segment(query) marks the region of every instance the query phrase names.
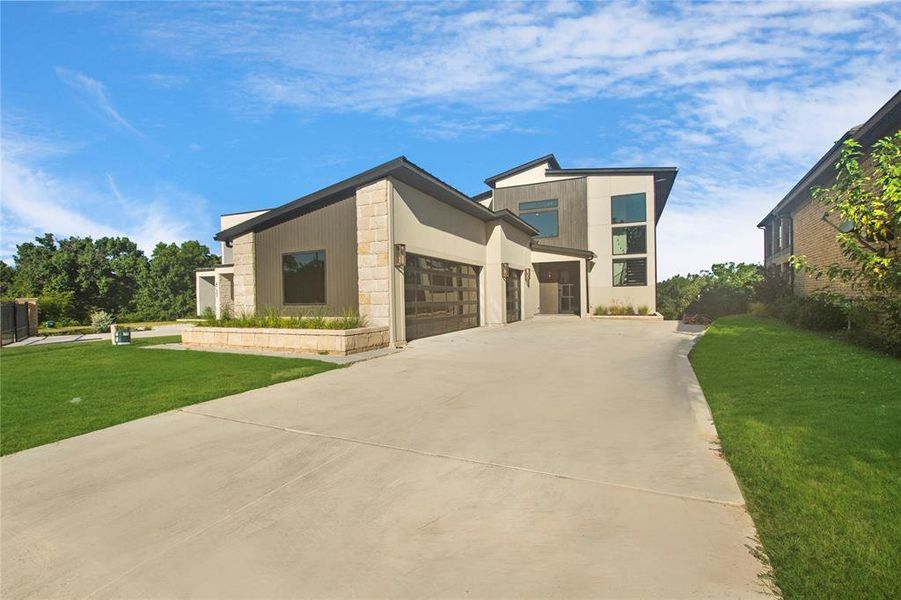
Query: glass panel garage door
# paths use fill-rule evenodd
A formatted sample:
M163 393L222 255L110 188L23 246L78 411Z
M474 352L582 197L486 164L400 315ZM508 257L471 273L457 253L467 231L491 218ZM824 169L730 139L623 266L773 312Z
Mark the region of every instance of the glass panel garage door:
M479 326L478 267L434 258L408 254L405 268L405 317L407 341L429 336Z

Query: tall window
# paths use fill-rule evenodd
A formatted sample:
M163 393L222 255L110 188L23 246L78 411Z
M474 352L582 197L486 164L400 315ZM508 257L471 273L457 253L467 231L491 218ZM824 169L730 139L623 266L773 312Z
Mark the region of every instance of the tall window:
M647 258L631 258L627 259L613 259L613 283L614 287L636 286L643 286L647 285Z
M646 213L646 195L642 193L612 196L611 200L612 204L612 223L616 224L623 223L631 223L644 222L647 220Z
M643 254L647 252L646 226L641 225L639 226L615 227L612 230L613 247L612 251L614 255Z
M538 237L556 237L559 235L558 214L558 199L549 199L546 200L523 202L519 204L519 216L527 223L539 231Z
M325 304L326 300L325 283L325 250L286 254L282 256L282 265L284 300L284 304Z

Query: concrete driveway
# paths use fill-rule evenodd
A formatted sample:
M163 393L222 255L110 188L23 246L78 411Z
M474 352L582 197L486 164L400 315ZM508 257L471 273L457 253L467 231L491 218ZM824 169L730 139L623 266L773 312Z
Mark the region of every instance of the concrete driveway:
M2 458L2 597L7 598L89 597L93 598L502 597L682 597L735 598L761 595L763 566L752 554L755 532L729 467L716 453L708 414L685 356L692 338L668 322L538 319L501 328L472 330L413 342L404 352L312 377L189 407Z

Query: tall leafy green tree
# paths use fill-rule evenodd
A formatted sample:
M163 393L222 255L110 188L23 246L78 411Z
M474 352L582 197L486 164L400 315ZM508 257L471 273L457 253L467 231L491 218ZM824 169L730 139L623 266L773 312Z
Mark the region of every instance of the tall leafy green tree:
M12 297L13 287L13 282L15 275L15 268L0 260L0 297L7 298Z
M136 315L143 319L153 319L168 320L195 314L195 283L194 272L199 268L213 266L218 263L218 257L212 254L207 246L193 240L184 242L180 245L159 243L154 250L148 265L141 278L136 303Z

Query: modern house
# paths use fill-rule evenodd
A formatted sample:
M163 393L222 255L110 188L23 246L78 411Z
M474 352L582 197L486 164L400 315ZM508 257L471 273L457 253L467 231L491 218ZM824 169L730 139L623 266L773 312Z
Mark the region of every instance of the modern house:
M273 209L223 215L217 239L223 243L221 266L197 272L197 309L236 314L272 307L287 315L357 311L373 325L389 327L391 344L470 327L505 324L545 314L588 315L596 305L622 304L655 312L656 276L656 228L678 171L675 167L563 169L553 155L546 155L484 180L489 189L472 198L404 158L400 157Z
M758 225L764 232L764 263L766 267L790 279L795 292L802 295L823 289L848 294L853 293L839 283L815 279L802 273L795 273L788 263L792 255L805 256L811 265L823 267L834 263L842 265L848 264L836 239L836 234L845 224L836 221L837 216L827 214L825 205L811 197L811 190L817 187L828 187L835 182L835 166L845 141L851 138L860 143L864 153L869 153L874 142L898 131L901 126L901 90L865 122L847 131L764 218Z

